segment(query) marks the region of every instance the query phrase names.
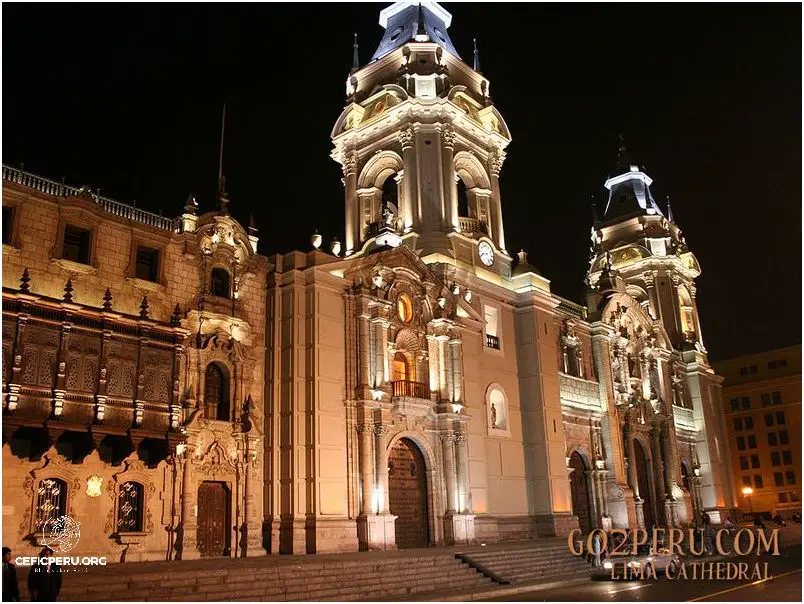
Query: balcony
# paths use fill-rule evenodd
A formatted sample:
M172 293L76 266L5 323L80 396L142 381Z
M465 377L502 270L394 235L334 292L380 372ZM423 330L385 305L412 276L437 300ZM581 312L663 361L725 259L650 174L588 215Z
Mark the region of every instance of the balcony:
M497 336L486 334L486 347L491 348L496 350L500 350L500 338Z
M468 234L473 234L488 235L487 225L476 218L462 217L458 218L460 232Z
M392 388L392 393L394 397L403 397L425 399L430 399L430 390L429 385L422 383L403 380L399 380L391 382Z

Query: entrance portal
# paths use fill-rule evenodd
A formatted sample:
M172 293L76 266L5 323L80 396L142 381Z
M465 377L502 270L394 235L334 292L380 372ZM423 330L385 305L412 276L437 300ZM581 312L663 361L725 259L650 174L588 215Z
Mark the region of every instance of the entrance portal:
M570 456L570 467L574 470L570 476L570 481L573 513L578 517L580 530L585 534L591 532L593 527L590 509L589 495L586 471L586 467L580 454L576 451Z
M651 482L645 452L641 443L638 439L634 439L634 448L636 467L637 480L640 497L643 499L643 513L645 529L650 530L655 526L655 521L653 503L653 493L651 487Z
M230 491L227 485L222 482L203 481L199 486L198 493L198 521L197 546L202 557L228 557L230 553Z
M428 513L426 468L423 455L417 446L410 439L402 438L395 443L389 455L388 467L389 479L389 507L391 514L397 516L395 523L396 544L398 548L424 547L429 545Z

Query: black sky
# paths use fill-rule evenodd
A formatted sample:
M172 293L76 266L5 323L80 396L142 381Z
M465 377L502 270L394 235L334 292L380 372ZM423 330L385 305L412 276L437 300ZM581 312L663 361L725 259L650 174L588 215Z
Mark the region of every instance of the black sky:
M454 14L450 34L464 60L471 60L471 37L478 37L483 73L490 79L492 96L514 135L501 179L508 248L513 252L523 246L559 295L580 301L588 258L591 194L603 196L603 181L616 158L617 134L623 131L631 154L652 175L656 200L672 197L675 216L704 269L697 289L705 342L714 360L801 341L801 6L797 4L611 5L444 4ZM252 210L260 226L260 253L309 248L309 234L317 227L328 240L343 233L343 194L339 167L330 158L330 131L344 104L344 85L351 61L352 32L359 33L361 60L368 61L382 34L376 17L385 4L170 4L4 4L3 9L3 161L52 178L101 189L103 194L171 215L179 214L189 191L195 191L203 209L212 209L216 184L221 103L226 99L228 115L225 166L233 213L244 221Z

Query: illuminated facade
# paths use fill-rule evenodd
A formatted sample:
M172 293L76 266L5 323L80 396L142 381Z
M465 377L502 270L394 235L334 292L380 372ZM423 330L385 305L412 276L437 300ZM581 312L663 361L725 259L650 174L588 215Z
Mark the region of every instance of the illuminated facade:
M722 402L733 474L734 497L742 514L761 513L788 517L801 510L801 345L726 360L716 363L716 369L724 378Z
M93 546L154 558L316 552L381 549L566 535L574 527L685 525L703 508L717 515L733 507L725 439L716 415L721 383L707 362L695 300L695 281L701 270L670 215L665 217L651 197L649 177L622 152L616 169L605 185L611 194L603 218L594 225L587 306L561 299L520 251L516 261L506 246L499 180L511 135L474 57L472 68L461 60L446 33L452 16L436 3L398 2L380 13L385 34L371 62L347 76L347 104L332 130L333 158L343 166L345 237L321 251L321 236L313 236L313 250L263 257L256 254L256 233L242 229L224 210L196 217L193 203L174 221L79 193L10 169L4 172L4 204L12 204L9 244L4 246L4 367L4 425L10 425L6 444L41 434L45 457L22 457L4 445L3 468L14 468L3 489L11 517L39 518L42 501L82 514L95 508L116 522L115 500L144 500L151 536L135 539L99 528ZM31 388L19 380L29 369L27 335L31 305L48 309L52 351L43 362L52 381ZM34 494L75 451L59 449L59 434L91 435L83 463L69 466L67 500ZM64 379L79 314L94 335L83 391ZM109 396L106 338L133 346L125 396ZM141 394L152 382L146 352L159 341L173 388L158 399ZM101 477L104 496L90 500L84 492L85 473ZM98 444L110 432L120 443L122 466ZM8 544L34 539L31 521ZM131 444L165 442L157 455ZM106 286L113 291L113 312L102 308ZM75 293L69 301L61 293L69 276ZM31 281L22 289L19 277L27 267ZM146 292L150 310L138 315ZM68 399L78 410L67 420Z

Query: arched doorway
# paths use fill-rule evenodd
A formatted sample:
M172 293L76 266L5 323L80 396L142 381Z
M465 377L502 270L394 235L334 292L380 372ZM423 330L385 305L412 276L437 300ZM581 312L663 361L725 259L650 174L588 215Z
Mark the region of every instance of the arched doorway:
M402 352L396 352L394 356L393 365L393 381L411 381L410 377L407 357Z
M580 530L585 534L592 531L593 525L586 472L586 467L580 454L576 450L570 457L569 467L573 470L570 476L570 480L573 514L578 517Z
M643 501L643 515L645 528L650 531L655 525L655 520L653 510L653 495L652 488L648 466L644 449L639 439L634 438L634 449L638 487L640 496Z
M397 441L391 450L388 461L389 485L389 507L391 514L397 516L395 523L396 543L398 548L424 547L429 545L429 533L426 468L423 455L417 445L409 439L403 438Z

